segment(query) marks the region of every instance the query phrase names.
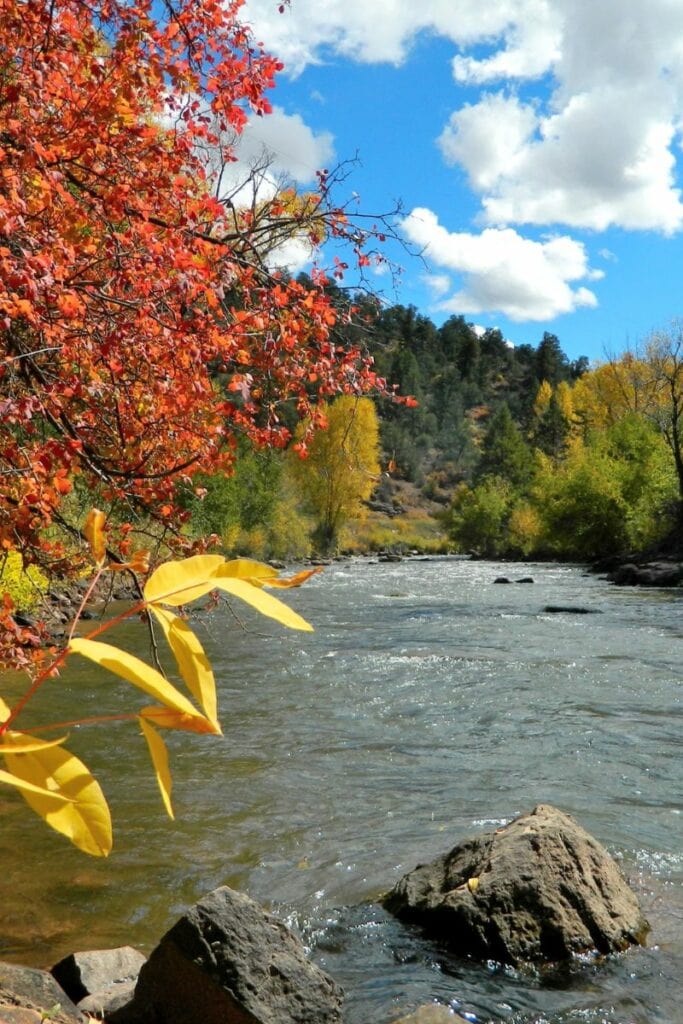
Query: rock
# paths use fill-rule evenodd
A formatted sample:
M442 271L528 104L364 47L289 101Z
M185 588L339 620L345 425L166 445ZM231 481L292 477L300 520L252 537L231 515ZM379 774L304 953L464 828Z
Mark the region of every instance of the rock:
M79 1001L78 1009L89 1016L102 1020L108 1020L114 1012L123 1008L132 1002L136 984L135 980L114 985L90 995Z
M507 577L501 576L494 579L494 584L510 584L511 580Z
M569 816L549 805L542 805L500 829L465 841L430 864L422 865L403 877L383 901L386 908L400 918L423 925L430 935L446 941L456 954L515 964L526 961L554 961L567 959L576 953L594 951L607 954L643 942L649 928L639 908L638 901L607 851Z
M533 577L528 576L526 577L518 578L515 582L519 584L532 584L535 582Z
M0 1003L0 1024L44 1024L45 1019L42 1012L21 1007L6 1005Z
M649 562L645 564L638 564L634 562L627 562L620 565L607 574L607 578L612 582L618 585L661 587L677 587L683 585L683 563L677 562Z
M200 900L165 935L141 970L132 1003L108 1016L109 1024L218 1024L340 1024L343 993L336 983L306 959L303 945L277 918L265 913L251 898L222 886Z
M135 983L145 959L144 955L130 946L112 949L85 951L69 955L54 966L50 972L81 1011L102 1017L125 1005L132 999Z
M466 1020L448 1007L432 1003L418 1008L415 1012L401 1018L394 1024L466 1024Z
M0 1022L8 1021L12 1024L29 1024L34 1018L30 1015L35 1013L37 1021L44 1020L46 1012L50 1014L49 1020L57 1024L80 1024L86 1020L49 972L0 962ZM6 1012L6 1006L11 1008L13 1016Z
M580 606L545 605L542 610L543 613L552 614L560 614L564 613L571 614L601 614L602 612L597 609L591 609Z

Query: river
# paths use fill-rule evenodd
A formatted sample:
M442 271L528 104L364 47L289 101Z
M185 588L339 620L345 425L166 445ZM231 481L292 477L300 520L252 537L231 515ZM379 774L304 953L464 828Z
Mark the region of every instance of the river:
M347 1024L386 1024L422 1003L438 999L476 1020L531 1024L679 1024L683 1019L683 783L682 749L683 591L616 588L574 566L497 564L445 558L378 564L365 560L337 563L284 599L316 625L315 634L289 633L236 607L202 613L197 624L218 679L223 738L171 734L176 822L165 818L138 730L126 724L75 730L69 744L94 769L109 798L115 822L115 850L107 861L87 859L42 825L9 790L0 793L0 958L45 966L72 950L132 944L148 952L187 905L221 883L246 891L298 930L315 960L345 986ZM567 811L608 847L638 892L653 926L649 947L604 961L578 961L562 971L521 971L460 962L386 915L373 900L408 870L469 835L496 827L543 801ZM140 706L135 692L75 658L67 673L46 685L30 711L36 720L58 720ZM117 633L118 641L144 656L147 642L141 626L133 622ZM596 614L544 613L547 604L586 608ZM534 578L534 584L494 585L499 575ZM17 680L8 680L5 697L20 692Z

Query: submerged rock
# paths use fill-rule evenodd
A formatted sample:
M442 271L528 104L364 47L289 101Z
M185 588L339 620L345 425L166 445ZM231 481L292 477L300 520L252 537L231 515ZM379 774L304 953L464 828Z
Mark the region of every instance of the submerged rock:
M302 943L278 919L266 913L251 898L222 886L200 900L169 930L141 969L133 1000L128 1006L107 1016L109 1024L276 1024L341 1024L342 989L323 972L307 961Z
M582 615L593 614L601 614L601 610L588 608L581 606L547 605L543 607L542 612L546 614L578 614Z
M417 1010L395 1022L395 1024L466 1024L465 1019L459 1015L453 1010L443 1005L431 1003L418 1008Z
M404 876L383 900L385 907L399 918L420 924L431 935L443 941L459 955L514 964L526 961L559 961L583 952L611 953L643 942L649 928L635 896L607 851L569 816L550 805L542 805L500 829L462 842L448 853Z

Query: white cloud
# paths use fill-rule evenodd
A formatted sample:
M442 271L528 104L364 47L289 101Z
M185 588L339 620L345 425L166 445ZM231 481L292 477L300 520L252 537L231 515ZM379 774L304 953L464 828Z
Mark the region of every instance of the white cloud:
M259 36L284 60L294 74L334 53L363 62L402 62L419 33L433 33L454 43L453 74L458 83L493 88L544 77L535 103L523 102L508 92L489 94L456 110L438 141L447 160L462 165L481 200L483 222L490 224L562 224L601 231L610 226L674 233L683 227L683 205L676 178L675 158L683 123L683 3L679 0L460 0L423 0L418 5L398 0L296 0L280 15L273 0L247 0L246 14Z
M546 73L561 56L562 21L557 6L545 0L526 0L509 13L510 20L504 23L495 34L503 39L505 45L491 56L483 58L458 55L453 60L453 74L457 81L471 83L484 83L507 78L536 78ZM479 40L490 37L490 31L478 31Z
M597 306L596 295L584 286L572 287L573 283L583 280L596 280L603 275L590 269L583 244L565 236L552 237L538 242L524 238L512 229L487 228L480 234L447 231L432 211L417 207L404 219L403 228L410 241L421 247L427 261L446 271L457 272L464 282L461 289L439 303L439 309L460 313L500 312L514 321L548 320L583 306Z
M677 0L600 0L553 0L547 7L543 31L557 40L545 67L553 74L552 92L533 107L503 93L483 96L478 102L455 112L440 140L445 156L465 167L473 187L481 194L484 220L491 224L562 224L598 230L613 226L673 233L683 228L683 206L676 180L674 150L683 116L683 5ZM471 85L504 77L523 77L535 66L540 70L538 39L530 28L528 6L501 37L499 48L485 59L455 58L455 76ZM511 141L511 159L506 163L487 136L502 133ZM512 38L518 39L518 69L510 56Z
M446 274L424 274L423 277L424 282L430 290L437 298L445 295L451 290L451 278Z
M420 3L409 3L402 0L324 0L295 0L280 14L274 0L247 0L243 14L245 21L251 25L258 40L263 41L268 49L284 61L288 74L299 75L308 64L320 63L330 52L363 62L399 63L404 60L416 36L422 31L448 38L458 45L466 45L505 33L512 27L514 35L520 12L526 12L528 25L533 25L547 5L546 0L499 0L482 4L479 0L424 0Z
M235 149L239 162L247 166L260 161L264 155L268 158L270 170L274 176L285 175L299 185L309 184L315 180L316 171L328 167L335 159L333 136L328 131L316 135L298 114L287 114L282 108L275 106L271 114L264 117L252 116L237 142Z
M537 117L533 108L520 102L515 96L487 95L476 105L467 104L453 114L437 142L448 164L461 164L466 170L474 188L478 190L488 190L505 175L511 173L518 162L523 160L530 140L534 135L537 125Z

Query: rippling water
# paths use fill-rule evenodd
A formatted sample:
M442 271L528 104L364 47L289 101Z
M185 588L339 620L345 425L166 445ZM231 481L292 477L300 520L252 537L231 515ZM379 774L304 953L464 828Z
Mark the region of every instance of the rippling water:
M681 766L683 591L617 589L575 567L479 563L437 558L392 564L340 563L285 598L317 626L313 635L286 633L247 616L240 627L224 609L205 614L200 627L219 682L224 739L171 736L176 823L164 819L140 737L128 726L77 732L70 742L97 772L110 800L116 824L115 851L107 862L87 860L44 829L13 796L0 795L0 958L46 965L72 949L131 943L147 951L188 904L221 883L245 890L297 928L317 961L345 985L347 1024L384 1024L424 1002L438 999L479 1021L502 1020L516 1024L681 1024L683 1020L683 770ZM404 872L468 835L497 826L540 802L552 802L570 813L607 846L638 890L653 926L650 948L598 963L577 962L559 972L516 971L460 962L385 915L373 900ZM43 719L118 710L126 688L83 664L46 688L33 713ZM144 654L145 635L133 624L121 640ZM534 585L493 585L497 575L534 577ZM600 614L543 613L550 604L592 609Z

